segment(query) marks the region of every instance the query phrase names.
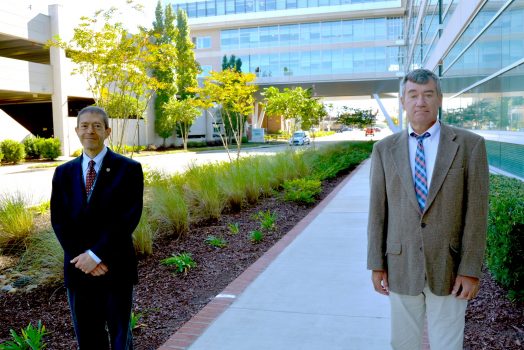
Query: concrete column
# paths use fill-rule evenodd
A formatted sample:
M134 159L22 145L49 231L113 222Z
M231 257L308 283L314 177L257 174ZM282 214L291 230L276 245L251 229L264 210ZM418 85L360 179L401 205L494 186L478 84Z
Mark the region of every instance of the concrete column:
M145 145L156 144L158 137L155 131L155 103L156 95L152 97L152 98L146 110L145 127ZM144 129L139 132L144 132Z
M213 126L214 122L213 118L210 113L214 113L216 111L209 112L206 110L204 110L203 113L205 120L205 133L206 141L209 142L215 141L213 136L214 132L214 128Z
M66 59L64 50L56 47L50 47L50 60L52 71L53 82L52 105L53 123L54 137L58 138L61 142L62 155L68 156L75 150L70 149L68 126L67 80L69 73L66 68ZM54 4L48 6L50 21L50 26L51 36L60 35L63 24L61 21L61 15L63 9L61 5Z
M256 101L255 100L252 116L252 124L251 122L252 128L259 128L259 124L258 120L259 116L259 103Z

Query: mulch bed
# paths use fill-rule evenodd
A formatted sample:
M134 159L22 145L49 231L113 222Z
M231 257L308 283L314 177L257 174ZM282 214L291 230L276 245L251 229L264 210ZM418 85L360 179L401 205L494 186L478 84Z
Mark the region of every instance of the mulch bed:
M179 328L194 315L311 211L313 207L282 201L277 197L261 198L257 204L247 206L240 212L225 213L219 220L192 224L189 234L176 240L165 237L156 240L153 254L139 261L139 283L135 291L135 303L134 312L142 314L139 328L134 330L135 350L156 350ZM29 292L6 293L0 292L0 342L10 339L9 328L18 330L31 322L35 325L40 319L49 332L45 339L48 345L47 349L65 350L74 349L76 345L64 288L59 285L45 285ZM465 348L473 350L484 349L521 349L524 342L524 304L512 304L506 299L504 291L493 282L487 271L478 298L470 303L467 314ZM277 228L256 245L248 239L249 232L259 228L259 223L252 215L267 210L277 214ZM171 268L158 263L173 253L189 252L198 265L186 275L175 274ZM204 242L208 235L220 236L227 240L227 248L214 248ZM336 179L324 182L320 199L324 198L343 180L345 173ZM240 231L237 235L231 234L228 227L229 223L238 223Z

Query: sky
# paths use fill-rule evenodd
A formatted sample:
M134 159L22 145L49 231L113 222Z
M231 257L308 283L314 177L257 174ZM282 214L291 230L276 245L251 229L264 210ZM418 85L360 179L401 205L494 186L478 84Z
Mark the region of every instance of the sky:
M55 4L61 4L63 8L64 19L64 23L68 28L72 28L79 23L81 16L92 16L96 11L101 9L106 10L114 6L122 11L122 15L118 17L118 20L123 23L126 28L132 32L139 25L146 27L151 27L155 16L155 10L158 0L135 0L132 2L143 5L143 13L132 10L125 0L22 0L19 2L24 2L31 11L36 11L42 13L47 14L48 5Z

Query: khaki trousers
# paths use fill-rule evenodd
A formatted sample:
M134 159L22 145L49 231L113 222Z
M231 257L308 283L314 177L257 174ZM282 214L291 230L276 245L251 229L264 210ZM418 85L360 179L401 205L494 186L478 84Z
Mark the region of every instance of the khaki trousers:
M402 295L390 292L391 316L391 345L394 350L420 350L422 346L422 340L425 321L424 318L427 314L428 333L431 350L463 350L465 315L467 301L451 295L445 296L438 296L432 293L427 285L419 296Z

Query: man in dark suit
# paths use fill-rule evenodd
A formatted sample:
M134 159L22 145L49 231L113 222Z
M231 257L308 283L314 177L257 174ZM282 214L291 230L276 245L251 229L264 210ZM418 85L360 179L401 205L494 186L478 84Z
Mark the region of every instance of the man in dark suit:
M107 349L120 350L133 348L130 324L133 290L133 285L137 283L137 263L132 238L132 234L140 219L143 203L143 175L140 163L114 153L104 145L104 141L110 134L107 114L103 108L88 106L78 113L76 132L84 148L81 156L58 167L54 173L51 200L51 223L64 252L64 277L76 336L80 350L103 350Z
M368 227L368 269L372 270L372 281L376 292L390 296L391 310L391 344L394 349L417 350L421 349L424 320L426 316L431 350L458 350L463 348L463 338L467 301L477 296L486 241L489 175L484 139L469 131L448 126L437 120L438 110L442 103L442 94L438 77L429 70L417 69L407 74L404 79L401 99L409 122L408 129L390 136L375 144L372 155L370 185L371 194Z

